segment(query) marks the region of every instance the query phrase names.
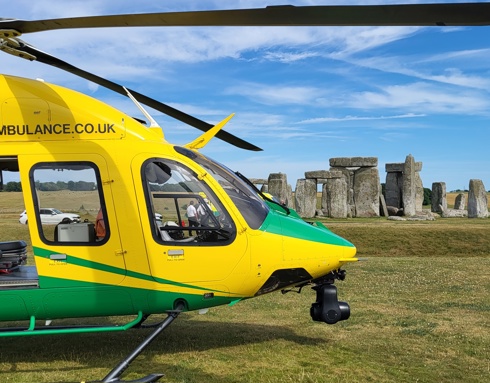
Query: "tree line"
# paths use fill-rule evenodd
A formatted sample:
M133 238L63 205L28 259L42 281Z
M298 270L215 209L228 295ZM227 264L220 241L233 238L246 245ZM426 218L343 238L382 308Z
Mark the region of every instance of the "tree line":
M36 181L35 184L36 189L40 191L59 191L63 190L76 191L91 191L96 189L98 185L94 182L80 181L70 181L66 182L62 181L52 182L42 182ZM5 184L2 191L7 192L22 192L22 187L21 182L12 181Z

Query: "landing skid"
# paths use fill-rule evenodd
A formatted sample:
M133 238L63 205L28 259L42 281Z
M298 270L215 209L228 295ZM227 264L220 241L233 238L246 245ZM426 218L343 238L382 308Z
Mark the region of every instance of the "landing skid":
M125 381L120 379L121 376L128 367L160 333L168 327L177 317L184 308L184 304L177 305L176 309L168 312L167 318L158 324L153 332L142 342L123 360L102 380L97 383L153 383L158 381L164 374L151 374L143 378L137 380Z

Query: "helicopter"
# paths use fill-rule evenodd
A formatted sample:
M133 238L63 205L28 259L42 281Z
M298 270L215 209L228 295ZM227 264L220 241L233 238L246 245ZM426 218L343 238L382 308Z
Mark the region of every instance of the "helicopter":
M0 337L12 337L94 332L117 332L142 327L151 314L167 315L141 343L103 378L102 382L122 382L122 376L133 360L183 312L233 304L276 291L310 286L316 291L316 301L311 304L310 315L314 321L334 324L350 317L350 306L338 300L335 282L346 278L345 264L358 261L355 246L320 223L303 221L296 212L257 190L245 176L199 153L214 137L244 150L259 151L258 147L223 130L233 113L215 126L126 87L88 72L40 50L20 38L31 33L77 28L204 26L303 26L396 25L490 25L490 3L428 4L365 6L275 6L266 8L79 17L30 21L0 18L0 50L23 59L40 62L74 74L130 98L148 120L148 124L87 95L40 80L0 75L1 112L0 145L0 171L17 173L20 179L35 265L26 265L27 244L23 239L0 243L0 322L27 322L24 327L5 327L0 330ZM142 105L150 107L204 132L186 145L176 145L166 141L163 131ZM41 211L53 204L53 194L62 199L68 195L87 210L77 221L67 219L53 225L41 221ZM58 319L131 315L131 320L120 326L54 326L47 323ZM136 382L157 382L163 374L153 373ZM48 186L62 180L63 190L51 191Z

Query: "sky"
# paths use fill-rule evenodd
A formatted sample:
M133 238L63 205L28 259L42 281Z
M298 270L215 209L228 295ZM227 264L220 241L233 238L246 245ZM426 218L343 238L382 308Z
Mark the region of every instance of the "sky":
M445 182L447 191L468 189L470 179L480 179L490 191L490 27L167 27L163 28L121 28L40 32L21 36L23 40L43 51L79 67L144 94L213 124L235 113L225 130L262 148L261 152L244 151L215 138L200 152L251 178L267 178L270 173L284 172L293 188L306 171L329 170L329 159L335 157L377 157L381 183L386 181L385 163L402 163L409 154L424 164L420 174L425 187L431 188L433 182ZM273 0L224 1L190 0L19 0L2 4L2 17L32 20L74 16L240 8L260 8L269 5L307 5L413 3L425 1L387 1ZM21 59L0 52L0 73L31 78L38 78L82 92L114 106L132 116L143 117L140 111L128 99L75 76L44 64ZM187 144L202 133L148 107L151 116L162 126L167 140L176 144Z

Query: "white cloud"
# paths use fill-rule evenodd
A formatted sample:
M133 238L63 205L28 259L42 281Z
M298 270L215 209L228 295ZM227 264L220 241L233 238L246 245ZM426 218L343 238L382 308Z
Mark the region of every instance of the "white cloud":
M490 99L482 97L480 93L469 91L463 91L455 92L450 88L443 88L435 86L431 84L421 82L405 85L393 85L385 87L379 92L368 91L358 92L351 97L346 103L351 107L374 108L399 109L411 110L415 113L443 113L454 114L459 113L488 115L490 110Z
M426 115L424 114L407 113L407 114L387 116L353 116L349 115L340 117L324 117L314 118L303 120L298 122L298 124L312 124L328 122L333 122L356 121L374 121L396 119L403 119L419 117L423 117Z
M350 58L346 60L351 63L357 65L367 68L379 70L384 72L400 74L414 78L478 89L488 90L490 87L490 79L486 76L470 74L466 74L460 69L455 67L449 66L443 60L458 56L458 52L452 52L445 55L429 56L425 55L422 60L419 54L417 57L403 56L391 56L373 57L361 59L356 59ZM476 59L475 55L481 59L482 55L485 51L487 58L490 53L490 50L484 50L463 53L458 57L465 57L465 61ZM434 63L430 66L419 67L422 64L427 64Z
M239 95L243 97L246 97L255 102L271 105L278 104L308 104L321 97L325 92L319 88L299 86L266 85L257 83L242 83L241 85L233 86L226 89L225 94L234 95Z
M354 54L375 48L402 39L406 38L417 32L421 28L417 27L346 27L339 30L334 28L334 32L337 36L339 44L338 50L331 55L332 58L343 59Z

